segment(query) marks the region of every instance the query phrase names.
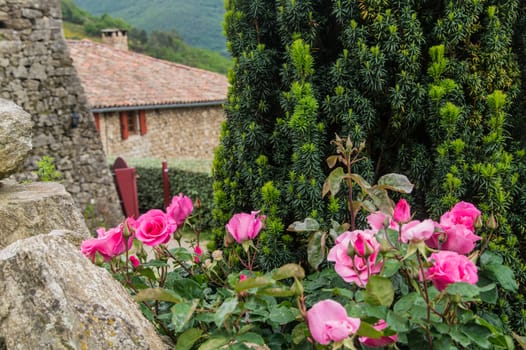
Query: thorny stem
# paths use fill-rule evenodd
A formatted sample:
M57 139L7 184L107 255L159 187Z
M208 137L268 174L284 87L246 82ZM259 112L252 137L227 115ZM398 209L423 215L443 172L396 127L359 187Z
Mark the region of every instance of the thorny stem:
M250 270L249 265L249 263L246 263L237 252L236 253L234 249L235 254L236 254L238 258L240 263L246 268Z
M167 329L163 322L161 322L158 318L158 301L155 302L155 307L151 307L147 302L143 301L140 303L145 306L153 315L157 325L158 325L171 340L175 342L177 339L174 334L174 333ZM125 286L134 291L135 295L139 292L128 279ZM112 270L113 272L113 267Z
M254 250L254 255L253 253L252 259L249 265L249 271L252 272L253 267L256 257L258 251L257 247L259 244L259 240L256 244L256 246ZM246 254L249 255L249 253Z
M164 253L166 254L179 264L189 275L194 276L194 272L184 265L182 261L181 261L176 257L165 247L164 248Z
M423 287L424 292L423 294L427 307L426 324L427 322L425 329L429 344L429 350L433 350L432 339L432 337L430 331L430 317L432 306L431 308L429 297L427 285L427 284L424 280ZM419 271L423 271L423 266L422 259L419 253L420 252L416 252L418 264L419 266Z
M488 237L485 241L483 245L480 250L479 255L479 256L483 256L482 255L486 249L489 243L492 239L494 232L494 230L492 230L489 235Z
M355 224L356 213L354 213L353 203L352 182L352 181L349 177L346 181L348 186L349 210L350 214L351 226L351 230L354 231L356 229ZM351 164L350 157L349 158L347 162L347 174L350 175L352 174Z

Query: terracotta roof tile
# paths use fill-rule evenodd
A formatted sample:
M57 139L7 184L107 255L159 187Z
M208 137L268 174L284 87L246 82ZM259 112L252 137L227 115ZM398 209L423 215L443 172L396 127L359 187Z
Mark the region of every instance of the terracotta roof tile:
M85 39L81 41L69 40L67 42L72 59L85 91L91 108L100 108L132 106L199 103L206 102L221 102L226 99L228 86L227 78L223 75L154 58L130 51L119 50L108 45L97 43Z

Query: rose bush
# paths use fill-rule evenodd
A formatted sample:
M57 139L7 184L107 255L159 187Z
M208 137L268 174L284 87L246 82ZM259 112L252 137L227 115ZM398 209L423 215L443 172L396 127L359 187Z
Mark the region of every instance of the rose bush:
M271 271L257 271L258 240L265 229L265 216L258 211L234 214L225 227L225 245L221 250L205 251L201 248L198 232L187 248L181 247L180 236L174 234L181 226L196 219L190 216L188 197L180 194L165 211L152 210L113 229L99 231L99 237L84 242L81 250L92 261L103 264L127 287L145 314L163 334L171 338L177 350L247 349L246 343L266 345L273 349L364 349L388 347L395 349L514 349L514 344L503 322L491 312L491 305L497 305L499 288L512 292L518 289L510 268L502 264L502 258L490 251L475 230L483 228L480 211L470 203L460 202L436 222L431 219L412 220L411 207L404 199L393 204L386 190L407 193L413 187L403 175L389 174L379 179L379 184L372 186L355 174L348 176L329 177L328 189L336 194L338 187L333 183L353 178L364 195L351 202L351 219L356 216L355 210L368 210L367 227L357 228L355 218L348 224L335 224L326 231L312 218L291 224L288 229L299 243L307 241L308 262L303 264L288 264ZM175 238L180 246L170 249L164 244ZM148 260L144 245L150 246L154 259ZM305 274L308 263L312 272Z

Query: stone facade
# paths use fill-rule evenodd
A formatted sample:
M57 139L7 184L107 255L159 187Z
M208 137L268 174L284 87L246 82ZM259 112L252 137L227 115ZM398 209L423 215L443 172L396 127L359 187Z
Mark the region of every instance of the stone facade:
M164 159L174 158L185 159L213 159L214 151L219 143L219 136L221 128L221 124L224 119L224 111L221 105L216 106L196 107L186 107L146 110L146 133L142 135L139 129L135 132L129 133L128 138L123 140L121 130L121 120L119 112L98 113L100 135L104 149L107 155L112 157L121 156L125 158L130 157L152 157Z
M33 125L33 149L25 164L27 175L36 168L36 163L44 154L54 157L57 168L63 175L63 183L67 191L71 193L80 209L84 209L90 203L112 224L116 223L122 215L116 192L99 137L78 77L72 64L63 35L59 0L42 1L32 0L0 0L0 97L14 101L32 116Z

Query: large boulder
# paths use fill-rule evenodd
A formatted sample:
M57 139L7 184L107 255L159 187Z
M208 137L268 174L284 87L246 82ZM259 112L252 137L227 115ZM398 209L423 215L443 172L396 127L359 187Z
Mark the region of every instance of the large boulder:
M0 179L5 178L14 173L22 167L25 159L32 147L31 140L33 123L30 115L17 105L14 102L0 98Z
M82 215L70 195L61 184L49 182L38 182L26 184L18 184L5 181L0 183L0 249L20 239L26 238L57 229L68 230L77 233L69 238L71 242L79 246L82 240L89 238L89 233Z
M164 349L169 348L158 335L150 322L144 317L123 287L105 270L94 265L79 252L78 248L71 244L58 233L40 235L16 242L0 251L0 342L8 349Z

